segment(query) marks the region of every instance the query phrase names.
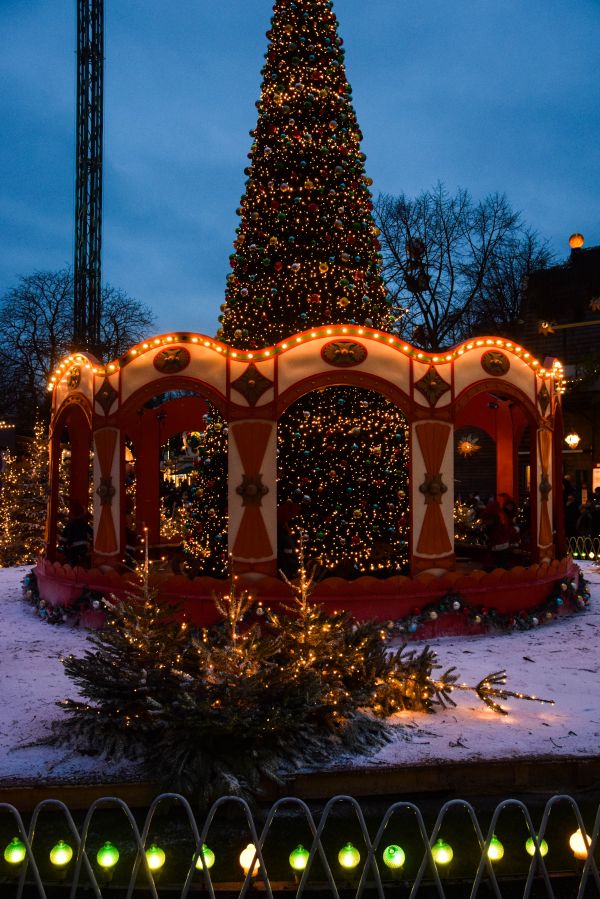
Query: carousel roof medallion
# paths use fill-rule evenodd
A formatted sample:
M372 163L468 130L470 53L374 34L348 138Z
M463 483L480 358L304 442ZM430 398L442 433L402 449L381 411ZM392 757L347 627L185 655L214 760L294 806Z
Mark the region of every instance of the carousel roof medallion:
M191 357L189 351L183 347L176 346L166 348L157 353L153 361L154 367L160 372L166 374L173 374L178 373L183 370L189 365Z
M70 390L75 390L79 386L81 379L81 370L79 366L74 366L69 372L67 379L67 388Z
M367 350L362 344L349 340L341 340L331 341L323 347L321 351L322 358L330 365L341 367L348 367L361 364L367 357Z
M500 376L506 374L510 367L510 359L503 353L496 350L486 351L482 356L481 361L482 367L487 374L495 376Z
M442 378L432 364L424 376L414 383L415 388L423 394L431 407L435 406L440 397L445 393L451 389L450 385Z

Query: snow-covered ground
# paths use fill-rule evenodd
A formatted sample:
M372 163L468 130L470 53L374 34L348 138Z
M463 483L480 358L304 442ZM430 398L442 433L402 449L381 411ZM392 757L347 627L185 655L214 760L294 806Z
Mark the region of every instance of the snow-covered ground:
M454 692L458 707L432 715L409 713L397 717L404 726L397 738L371 759L374 764L421 764L489 759L504 760L528 757L544 758L596 756L600 754L600 573L588 567L585 573L591 584L591 603L588 610L527 632L488 636L438 639L435 644L443 670L455 665L464 682L476 684L483 676L501 669L508 670L507 688L554 700L556 705L510 700L510 716L495 715L470 693ZM65 675L59 657L68 653L82 654L85 648L85 630L42 623L22 597L20 584L28 568L0 569L0 786L19 783L84 783L139 780L135 767L73 754L57 748L20 746L48 735L52 722L63 714L55 703L62 698L75 695L74 687Z

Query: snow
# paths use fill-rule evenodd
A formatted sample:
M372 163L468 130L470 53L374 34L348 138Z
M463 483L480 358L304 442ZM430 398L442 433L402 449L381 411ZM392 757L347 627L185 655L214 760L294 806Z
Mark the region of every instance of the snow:
M433 643L443 670L456 665L462 682L475 684L485 675L505 668L508 672L507 689L531 694L555 701L554 706L512 699L504 703L511 713L501 717L485 707L474 695L457 691L452 694L459 706L432 715L405 713L391 720L404 726L395 739L375 756L356 760L357 765L463 763L467 761L596 756L600 740L600 574L591 564L582 566L591 586L591 602L587 611L562 618L530 631L472 637L439 638ZM142 776L134 765L81 756L57 747L29 747L25 745L50 734L52 722L63 714L55 702L77 692L63 671L60 658L67 653L82 654L86 647L86 631L68 626L52 626L41 621L22 597L21 582L29 568L0 569L0 786L15 784L102 783L136 781Z

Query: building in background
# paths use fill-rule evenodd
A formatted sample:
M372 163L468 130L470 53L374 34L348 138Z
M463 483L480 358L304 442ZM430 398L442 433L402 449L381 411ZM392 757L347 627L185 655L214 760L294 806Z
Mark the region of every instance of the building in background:
M600 483L600 246L585 248L583 235L573 234L568 241L572 252L564 263L533 272L530 276L525 291L522 317L523 325L519 334L513 335L548 367L556 357L564 364L567 387L563 402L565 440L563 453L565 474L570 475L583 502Z

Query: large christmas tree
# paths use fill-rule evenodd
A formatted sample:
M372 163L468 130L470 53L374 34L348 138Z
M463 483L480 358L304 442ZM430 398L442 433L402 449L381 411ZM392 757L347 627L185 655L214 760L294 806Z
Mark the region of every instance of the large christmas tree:
M238 212L241 218L234 247L219 336L230 344L249 349L274 343L293 333L326 323L359 323L385 329L389 323L389 307L380 267L378 232L371 215L372 201L360 146L361 135L351 101L351 88L345 75L343 42L337 33L337 22L329 0L277 0L267 36L271 42L266 54L257 125L254 131L245 191Z
M330 0L278 0L274 8L261 92L245 191L238 211L240 219L218 336L241 349L270 345L298 331L326 323L354 323L384 329L390 325L389 304L381 274L378 231L371 214L372 201L360 146L361 137L345 72L343 47ZM307 553L321 560L324 568L349 577L366 572L391 573L402 569L408 557L407 530L408 507L406 423L398 408L376 393L341 387L322 390L295 403L280 420L278 505L297 503L302 511L296 520L307 532Z

